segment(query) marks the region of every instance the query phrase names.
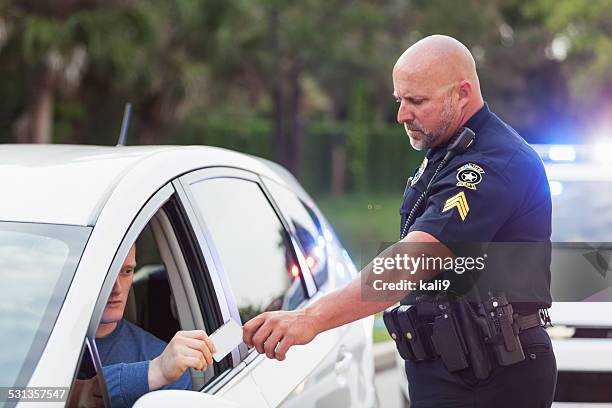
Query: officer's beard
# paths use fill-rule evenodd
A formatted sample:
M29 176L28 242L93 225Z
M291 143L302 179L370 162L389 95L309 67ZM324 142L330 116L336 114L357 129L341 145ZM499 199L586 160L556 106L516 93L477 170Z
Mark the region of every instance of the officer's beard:
M431 130L427 129L417 121L412 122L409 128L408 123L404 123L405 130L409 136L412 147L417 151L428 149L437 146L443 139L446 136L449 129L454 120L452 100L450 96L445 99L442 113L441 111L439 124L435 129Z

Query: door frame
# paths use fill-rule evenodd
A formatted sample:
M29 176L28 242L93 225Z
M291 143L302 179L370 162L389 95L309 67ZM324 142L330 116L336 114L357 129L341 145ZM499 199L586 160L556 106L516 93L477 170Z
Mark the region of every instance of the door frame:
M193 226L197 240L201 247L210 270L211 276L224 319L226 322L231 318L240 323L240 318L237 305L228 276L225 272L222 262L207 224L197 207L197 203L190 188L191 185L208 180L220 178L232 178L252 182L257 184L280 222L290 243L290 247L302 273L302 284L306 291L306 298L300 307L308 303L317 292L315 282L306 263L305 258L292 233L287 222L261 177L257 174L241 168L219 166L197 170L184 175L173 182L179 198L185 208L186 213ZM257 353L254 348L249 350L243 342L232 353L233 366L226 375L222 375L204 388L205 392L215 393L235 377L245 368L255 361L266 358L266 356Z

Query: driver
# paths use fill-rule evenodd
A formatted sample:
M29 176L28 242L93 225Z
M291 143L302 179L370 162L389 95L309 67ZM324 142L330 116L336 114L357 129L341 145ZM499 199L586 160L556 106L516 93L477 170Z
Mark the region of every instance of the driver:
M112 407L131 407L138 398L148 392L160 389L193 389L188 369L206 370L208 366L213 364L212 355L216 348L203 330L178 331L168 344L148 332L124 319L123 316L136 265L136 246L132 245L122 266L106 305L96 333L96 344L102 365ZM94 405L99 405L101 401L96 379L90 379L91 391L89 397L93 397Z

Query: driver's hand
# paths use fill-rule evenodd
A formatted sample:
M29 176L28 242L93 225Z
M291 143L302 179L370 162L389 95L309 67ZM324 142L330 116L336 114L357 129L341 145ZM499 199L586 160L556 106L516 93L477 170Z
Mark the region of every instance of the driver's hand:
M182 376L186 369L191 368L199 370L206 370L208 366L213 364L212 354L216 351L214 345L203 330L192 330L190 331L178 331L161 354L150 362L148 374L149 387L151 391L156 390L168 384L173 382Z

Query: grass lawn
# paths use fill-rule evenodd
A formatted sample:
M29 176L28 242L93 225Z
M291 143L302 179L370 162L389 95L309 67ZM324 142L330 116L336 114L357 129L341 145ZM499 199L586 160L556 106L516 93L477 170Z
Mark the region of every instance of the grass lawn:
M376 314L374 326L373 331L373 342L376 343L388 341L392 340L385 326L383 321L382 312Z
M358 268L365 266L378 252L380 245L385 242L395 242L399 235L399 208L402 198L401 193L395 194L380 194L368 193L352 194L339 197L324 196L315 198L319 207L333 227L340 240L351 256Z
M340 240L351 256L356 265L359 269L366 265L379 251L381 244L385 242L394 242L399 239L399 208L402 198L400 194L370 194L366 193L346 195L339 197L324 196L315 198L318 205L336 232ZM384 325L381 312L376 315L373 332L374 343L392 340L391 339Z

